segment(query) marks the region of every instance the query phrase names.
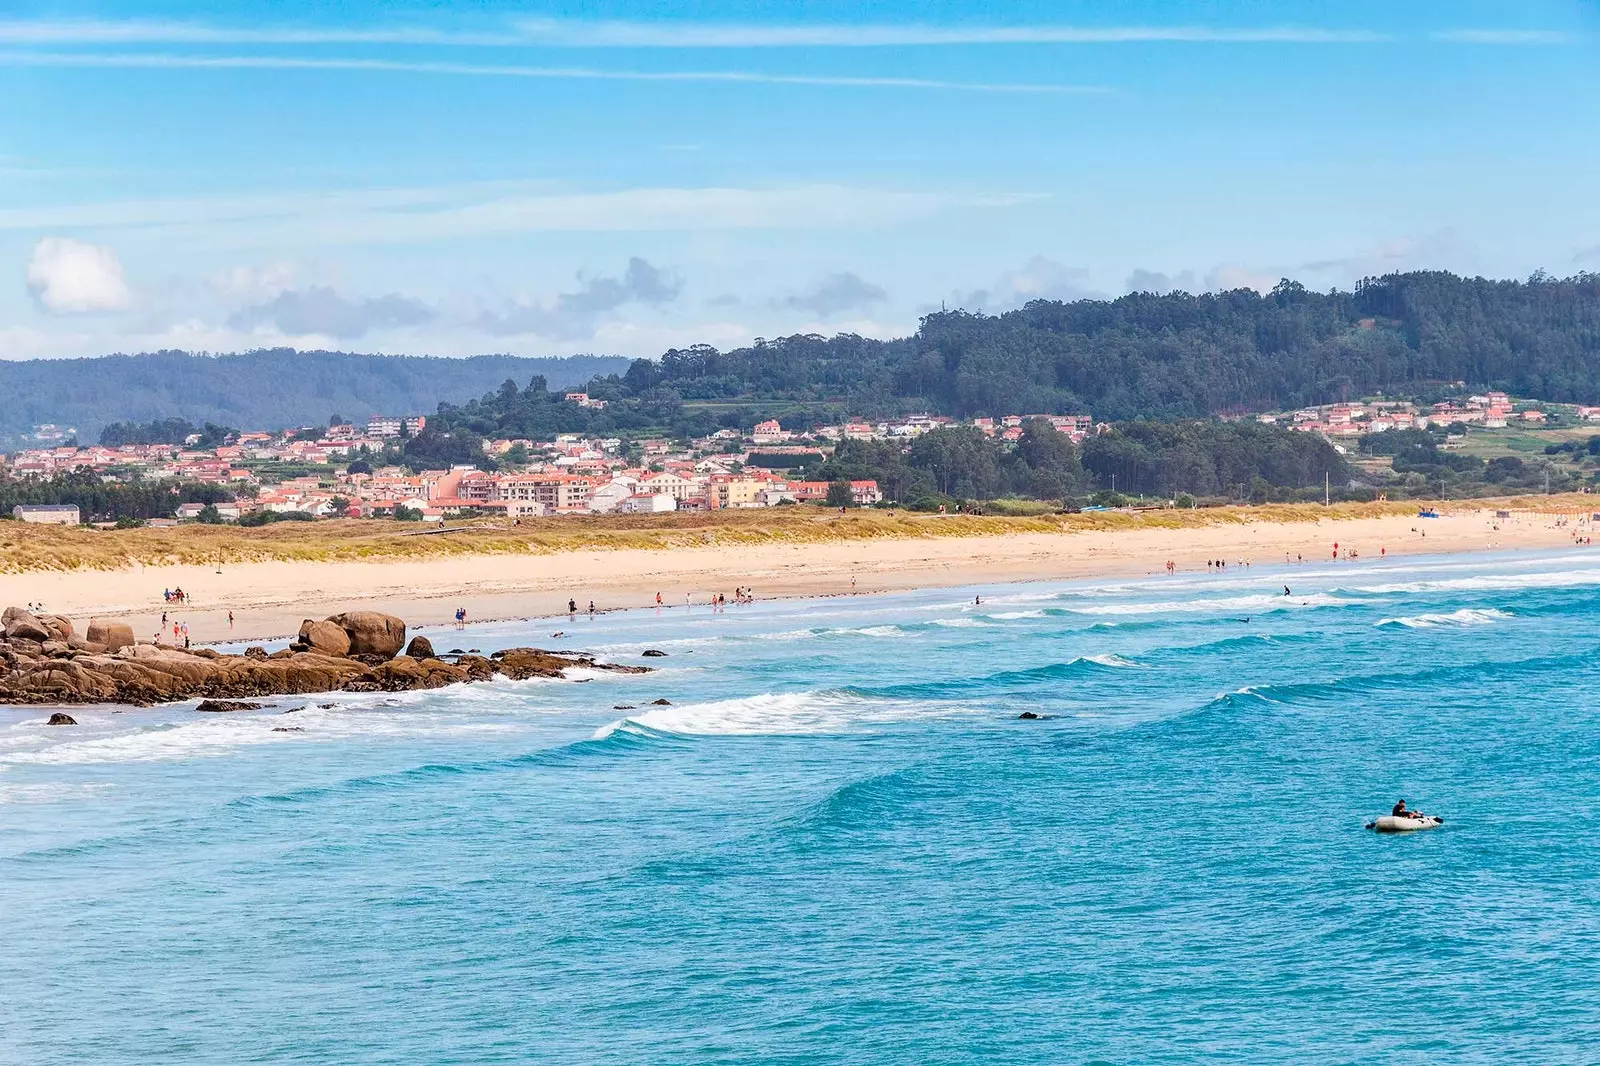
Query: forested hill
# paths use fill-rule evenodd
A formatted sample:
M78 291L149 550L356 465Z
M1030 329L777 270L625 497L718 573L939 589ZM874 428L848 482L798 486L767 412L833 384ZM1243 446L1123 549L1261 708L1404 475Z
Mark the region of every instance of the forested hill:
M1600 274L1501 282L1428 271L1369 279L1350 292L1315 293L1287 280L1265 297L1249 289L1201 296L1134 294L1110 301L1036 302L996 317L949 311L928 315L913 337L882 342L854 336L785 338L726 353L706 347L669 351L659 363L637 362L609 393L613 396L697 401L742 398L832 401L860 415L925 409L959 416L1088 411L1105 420L1205 416L1221 411L1288 407L1355 397L1381 389L1414 393L1457 381L1555 401L1600 402Z
M248 429L271 429L326 422L333 413L357 420L376 414L432 413L441 401L461 402L495 387L508 378L524 380L541 374L556 388L576 386L593 376L619 372L628 362L618 357L524 358L493 354L463 359L276 349L213 357L174 351L73 360L0 361L0 438L11 437L41 423L76 426L82 441L93 441L108 422L181 418L196 424L208 422Z

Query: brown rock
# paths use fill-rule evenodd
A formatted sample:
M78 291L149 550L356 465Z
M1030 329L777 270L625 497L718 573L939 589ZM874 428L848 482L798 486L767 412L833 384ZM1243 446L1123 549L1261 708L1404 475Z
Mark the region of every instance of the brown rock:
M71 716L61 712L57 712L52 714L46 724L52 726L74 726L78 724Z
M75 633L72 622L64 616L56 615L44 615L38 617L38 621L50 632L53 638L64 642Z
M29 615L25 617L18 616L6 625L4 632L7 639L14 640L30 640L42 642L53 639L53 635L43 623Z
M19 619L35 620L35 616L27 609L14 606L8 606L0 614L0 627L7 627L13 622Z
M349 654L381 656L386 659L394 657L405 646L406 626L402 620L394 616L372 611L354 611L332 616L327 620L343 629L350 638Z
M108 651L114 652L124 647L133 646L136 642L131 625L124 623L108 622L93 618L86 629L85 638L89 644L102 646Z
M351 638L344 628L332 621L307 620L302 623L298 636L298 643L305 645L304 650L313 651L328 655L339 656L347 655L351 650Z
M465 668L436 659L416 659L409 656L399 656L371 669L370 673L376 680L379 689L385 691L403 691L443 687L450 684L465 682L471 678Z
M536 677L561 678L565 668L580 664L572 659L559 656L535 648L512 648L504 651L499 657L499 671L513 681Z
M243 654L244 657L259 660L268 658L268 654L263 647L257 646L251 646L246 648Z
M412 636L404 654L411 657L421 659L430 659L436 657L431 641L427 637L420 635Z

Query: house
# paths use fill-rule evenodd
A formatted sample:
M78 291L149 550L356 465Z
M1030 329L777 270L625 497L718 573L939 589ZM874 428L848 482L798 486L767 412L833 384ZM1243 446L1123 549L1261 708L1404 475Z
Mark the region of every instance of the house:
M76 525L81 523L79 507L73 503L63 505L18 505L13 508L13 517L25 523L39 524Z
M589 494L587 501L588 509L594 513L613 513L619 510L623 502L635 494L635 484L628 480L619 479L593 489Z
M791 434L783 430L780 423L776 420L769 420L757 423L752 434L752 440L757 444L768 444L779 443L790 439Z
M1525 422L1537 424L1544 424L1547 420L1547 416L1544 412L1537 410L1528 410L1521 413L1521 417Z
M671 512L677 509L677 500L665 493L653 494L646 491L624 498L618 508L619 513L628 514L650 514Z
M701 484L677 474L665 471L651 474L641 479L640 492L670 495L675 500L679 501L704 493Z
M852 501L859 506L870 506L882 502L884 498L876 480L856 480L850 482Z

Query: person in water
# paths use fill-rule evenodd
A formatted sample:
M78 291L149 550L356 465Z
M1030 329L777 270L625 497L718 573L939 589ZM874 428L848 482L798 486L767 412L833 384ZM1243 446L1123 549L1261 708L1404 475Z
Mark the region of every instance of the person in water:
M1287 597L1292 595L1290 588L1286 584L1284 587L1284 596Z

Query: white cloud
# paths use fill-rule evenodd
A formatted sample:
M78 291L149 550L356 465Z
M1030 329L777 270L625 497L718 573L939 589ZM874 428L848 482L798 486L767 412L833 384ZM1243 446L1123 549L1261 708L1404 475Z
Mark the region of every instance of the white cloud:
M1582 43L1584 39L1581 35L1564 31L1499 29L1460 29L1435 32L1429 38L1439 43L1490 45L1537 46L1568 45Z
M254 330L265 324L286 335L325 336L346 341L373 331L408 328L426 324L435 318L435 311L425 303L410 297L393 293L374 298L349 298L329 287L311 286L304 289L284 290L268 301L241 310L229 318L229 325L235 329Z
M259 56L211 56L182 54L51 52L0 52L0 66L189 69L329 70L536 79L665 82L706 82L835 87L965 91L991 93L1047 94L1107 94L1109 87L1052 83L970 82L905 77L774 74L751 71L650 71L573 67L542 67L515 65L325 57Z
M1013 309L1035 299L1071 301L1081 299L1104 298L1104 294L1094 289L1089 283L1090 272L1084 268L1070 267L1041 255L1034 255L1019 269L1005 272L991 287L953 295L949 302L955 307L974 312L997 313Z
M479 328L498 336L531 334L555 338L574 339L592 336L598 324L626 305L635 304L660 308L673 303L683 288L680 280L639 257L632 257L622 277L600 276L580 279L578 291L558 294L550 304L519 303L502 312L484 312L476 323Z
M526 19L459 29L430 26L236 27L193 22L149 20L40 20L0 20L0 43L27 45L179 45L270 44L284 45L383 44L505 48L531 45L576 48L762 48L1155 43L1264 43L1361 44L1392 40L1392 34L1370 30L1298 26L1224 27L1191 25L1074 26L1070 25L938 25L926 23L872 24L745 24L688 21L602 21Z
M126 201L59 207L0 209L0 230L98 229L121 228L160 229L169 243L188 233L199 246L231 248L304 248L370 244L396 244L538 232L689 231L767 229L807 229L885 225L953 209L1010 207L1039 199L1027 194L978 195L814 185L783 188L644 188L592 193L554 193L523 184L496 183L425 188L357 190L268 196Z
M761 48L802 47L897 47L916 46L1134 43L1153 42L1234 43L1368 43L1390 39L1387 35L1364 30L1344 30L1286 26L1246 28L1225 28L1198 26L1128 26L1096 27L1059 25L1005 26L906 24L861 24L761 25L728 23L528 20L518 26L529 39L545 44L574 47Z
M1140 268L1132 271L1125 283L1127 291L1131 293L1151 293L1162 295L1176 291L1193 292L1199 287L1192 271L1187 270L1171 275L1162 272L1150 271Z
M122 310L132 306L132 297L116 255L110 248L63 237L46 237L36 244L27 268L27 288L40 307L55 314L78 314Z
M1281 276L1231 264L1218 265L1206 273L1205 280L1205 290L1213 292L1223 292L1241 289L1251 289L1263 294L1269 292L1281 280Z
M830 275L805 291L793 294L774 302L776 306L787 309L807 311L823 319L831 319L846 311L863 311L874 305L888 300L888 293L879 285L869 282L850 272Z

